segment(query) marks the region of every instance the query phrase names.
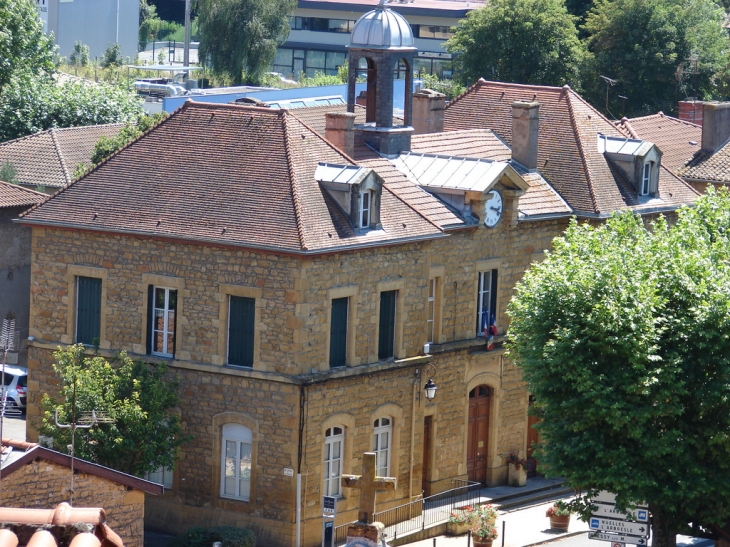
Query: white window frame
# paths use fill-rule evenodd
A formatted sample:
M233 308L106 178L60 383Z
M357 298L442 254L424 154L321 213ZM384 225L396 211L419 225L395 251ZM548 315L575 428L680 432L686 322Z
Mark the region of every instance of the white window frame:
M490 307L494 296L492 293L492 281L493 269L479 272L478 282L477 305L477 336L484 336L483 319L482 315L484 308L484 299L486 294L488 308ZM487 281L488 287L485 287L485 281ZM490 323L490 318L487 318L488 322Z
M344 434L345 428L342 424L327 429L325 433L325 447L323 467L324 487L323 491L326 496L342 497L341 481L344 444Z
M373 192L370 190L364 190L360 195L359 228L367 228L371 225L372 209L372 204Z
M171 489L173 485L173 468L162 466L155 470L156 471L147 472L145 476L146 481L147 480L158 484L162 484L164 488Z
M240 424L224 424L222 428L220 497L245 501L249 501L251 489L252 465L252 430ZM231 488L227 488L226 479L231 479ZM234 453L227 454L228 447L234 449Z
M390 471L391 456L393 432L393 418L389 416L385 416L374 420L373 439L373 450L376 454L376 476L387 477L391 476Z
M436 302L437 279L434 277L429 280L429 288L427 316L427 343L431 344L434 343L435 331Z
M162 334L163 345L167 341L168 336L172 335L172 346L176 346L176 333L175 322L179 302L177 297L178 289L158 286L153 286L152 304L153 306L152 314L151 337L151 354L170 358L174 356L174 352L156 351L157 337L157 332ZM164 291L164 307L160 308L156 307L158 290ZM158 310L163 311L163 326L162 330L156 329L157 323L156 319ZM176 310L170 310L170 295L173 290L176 294ZM170 312L173 312L172 321L172 330L170 330Z
M652 166L652 162L647 162L644 166L642 180L641 195L648 195L650 192L651 180Z

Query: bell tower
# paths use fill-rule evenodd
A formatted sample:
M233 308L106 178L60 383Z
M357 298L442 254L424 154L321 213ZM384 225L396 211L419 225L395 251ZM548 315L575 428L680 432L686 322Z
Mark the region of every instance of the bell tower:
M381 0L377 8L363 15L355 24L348 47L349 57L348 90L347 103L349 112L354 112L355 100L355 84L361 64L366 66L367 73L366 110L366 123L355 125L355 131L361 134L365 142L386 156L395 156L410 149L412 106L413 62L417 50L414 44L411 27L404 17L388 8L385 0ZM404 125L393 125L393 84L399 67L405 67Z

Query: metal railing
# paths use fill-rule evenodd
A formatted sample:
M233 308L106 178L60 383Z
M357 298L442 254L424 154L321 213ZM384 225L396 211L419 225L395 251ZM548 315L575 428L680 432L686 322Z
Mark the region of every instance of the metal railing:
M478 503L482 484L470 481L454 479L452 482L456 487L429 497L420 499L383 511L374 513L374 520L385 524L385 535L391 540L413 531L422 530L427 527L447 521L451 512L461 507ZM335 545L339 547L346 543L347 528L352 522L335 527Z

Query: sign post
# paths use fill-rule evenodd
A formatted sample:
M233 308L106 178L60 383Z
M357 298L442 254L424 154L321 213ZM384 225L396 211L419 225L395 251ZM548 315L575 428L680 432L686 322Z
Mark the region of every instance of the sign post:
M335 528L334 526L336 514L336 497L332 496L323 496L322 506L323 510L323 536L322 547L335 547Z
M648 506L644 503L636 504L635 508L625 512L617 511L615 504L615 495L606 491L601 491L591 501L595 509L589 521L589 539L611 542L611 547L624 547L630 545L646 546L650 533L649 515Z

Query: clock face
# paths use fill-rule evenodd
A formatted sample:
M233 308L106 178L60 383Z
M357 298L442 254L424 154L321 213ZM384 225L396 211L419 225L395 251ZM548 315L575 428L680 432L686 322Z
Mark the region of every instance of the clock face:
M496 190L492 190L487 194L488 198L485 205L485 218L484 222L487 227L494 227L500 219L502 215L503 207L501 194Z

